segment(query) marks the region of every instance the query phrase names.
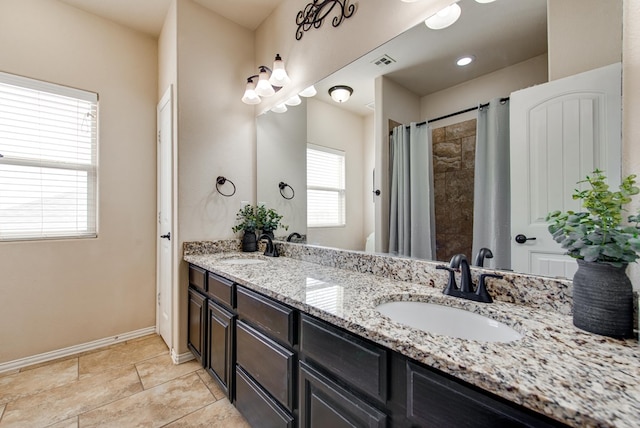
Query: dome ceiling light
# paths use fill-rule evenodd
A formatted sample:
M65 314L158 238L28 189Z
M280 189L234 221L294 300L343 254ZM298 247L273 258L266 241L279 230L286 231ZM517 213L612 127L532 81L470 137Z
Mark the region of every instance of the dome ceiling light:
M353 93L353 89L351 87L344 85L339 85L329 88L328 92L331 97L335 102L342 103L347 101Z

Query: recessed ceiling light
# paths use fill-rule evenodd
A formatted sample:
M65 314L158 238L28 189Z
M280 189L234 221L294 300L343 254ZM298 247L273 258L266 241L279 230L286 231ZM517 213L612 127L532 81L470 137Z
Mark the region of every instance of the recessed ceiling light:
M464 66L468 65L474 61L475 57L473 56L463 56L456 61L456 64L459 66Z
M451 25L457 21L461 14L461 8L457 3L453 3L425 20L425 25L430 28L436 30L443 29Z
M496 0L475 0L476 2L484 4L493 2Z

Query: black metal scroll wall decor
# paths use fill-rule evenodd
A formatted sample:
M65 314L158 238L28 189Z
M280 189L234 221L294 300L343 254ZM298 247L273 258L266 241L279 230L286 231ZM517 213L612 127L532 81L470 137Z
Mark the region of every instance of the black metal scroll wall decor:
M338 27L343 21L343 20L352 16L356 9L355 5L349 4L349 0L313 0L311 3L307 4L303 10L298 12L296 19L296 23L298 27L296 31L296 40L300 40L305 32L313 28L319 28L323 23L324 19L336 9L336 16L333 17L332 22L333 27Z

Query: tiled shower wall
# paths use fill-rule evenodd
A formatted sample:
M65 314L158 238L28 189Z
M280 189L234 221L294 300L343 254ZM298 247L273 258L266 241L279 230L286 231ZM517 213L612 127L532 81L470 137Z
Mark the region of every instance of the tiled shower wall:
M436 259L442 261L449 261L452 256L462 252L472 262L474 179L475 144L476 138L476 119L466 121L432 130L433 149L436 244Z

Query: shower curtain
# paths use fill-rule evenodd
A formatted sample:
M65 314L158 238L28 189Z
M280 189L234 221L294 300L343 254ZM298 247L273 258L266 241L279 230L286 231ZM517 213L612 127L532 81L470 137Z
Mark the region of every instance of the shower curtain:
M509 100L493 99L488 106L480 109L478 113L475 162L474 193L473 248L472 253L474 257L482 247L490 248L495 258L485 260L485 267L511 269L510 244L510 171L509 118Z
M390 144L390 168L391 172L390 197L390 221L389 252L393 254L424 259L433 259L435 255L435 239L434 220L432 151L431 130L427 124L419 126L415 123L411 123L409 127L402 125L393 129Z

